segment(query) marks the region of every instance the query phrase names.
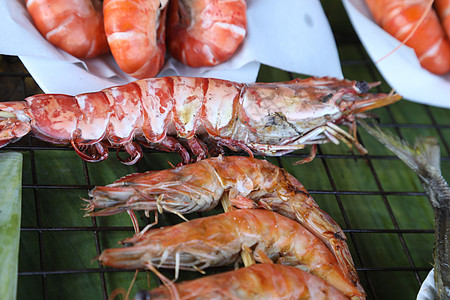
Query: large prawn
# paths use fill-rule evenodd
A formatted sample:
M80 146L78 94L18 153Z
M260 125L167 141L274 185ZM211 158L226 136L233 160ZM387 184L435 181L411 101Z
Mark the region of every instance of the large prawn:
M187 147L200 160L208 155L207 143L220 153L222 145L235 150L243 149L251 155L255 152L272 156L285 154L313 144L310 160L314 157L315 145L331 141L338 144L340 140L350 146L355 145L360 152L367 152L356 138L335 124L348 125L356 131L355 121L361 112L393 103L400 99L400 95L372 94L366 93L374 84L329 78L298 79L287 82L242 84L219 79L180 77L166 77L140 80L124 85L105 89L99 92L71 96L58 94L42 94L29 97L24 101L0 103L0 147L20 138L32 130L37 136L52 143L63 144L70 143L84 160L92 162L102 161L108 157L108 146L124 149L131 156L121 161L131 165L142 157L142 149L132 138L138 139L143 145L167 151L177 151L185 163L192 162Z
M365 0L377 24L381 26L387 32L402 42L406 40L405 44L413 48L422 66L429 71L436 74L444 74L450 71L450 46L449 41L445 34L436 12L431 8L427 13L427 1L421 0Z
M450 39L450 0L435 0L434 2L434 6L439 16L443 27L448 39Z
M229 59L235 52L243 40L246 34L246 0L171 0L169 3L168 22L167 24L168 48L172 56L185 64L193 67L210 66L219 64Z
M55 0L51 1L45 0L26 0L26 7L36 26L39 31L50 43L79 58L85 58L94 57L109 51L103 23L102 4L100 0Z
M349 299L331 285L321 279L298 268L294 267L276 264L264 263L254 265L236 270L204 277L199 279L182 282L175 285L176 290L178 291L179 299L184 300L195 299L199 300L222 299L253 299L257 300L262 299L295 299L300 300L305 299ZM155 300L172 299L172 291L168 288L163 286L149 291L140 291L135 296L135 300L141 300L150 299Z
M359 280L350 252L346 243L345 235L337 223L325 212L321 210L302 184L293 176L284 170L264 160L240 156L232 157L221 157L206 159L196 163L162 171L153 171L128 175L107 186L96 186L89 194L91 198L88 203L86 216L105 216L127 211L144 210L147 215L149 211L170 212L179 215L213 209L226 197L235 207L246 208L252 208L261 207L275 211L299 222L325 244L335 256L343 272L354 284L358 284ZM134 220L135 228L138 220Z
M159 274L155 267L174 268L177 274L178 270L200 270L210 267L227 265L238 261L241 250L246 249L252 251L254 259L259 262L276 262L291 265L302 265L311 273L321 278L349 297L362 298L365 294L362 288L349 281L342 272L334 256L322 242L297 222L271 211L256 209L233 210L227 213L192 220L168 227L144 231L123 241L124 248L105 249L99 257L99 261L104 265L119 268L136 269L147 268Z
M161 69L164 63L165 57L165 18L166 14L167 0L104 0L103 7L105 27L106 34L111 52L120 68L126 73L135 78L141 78L154 77Z

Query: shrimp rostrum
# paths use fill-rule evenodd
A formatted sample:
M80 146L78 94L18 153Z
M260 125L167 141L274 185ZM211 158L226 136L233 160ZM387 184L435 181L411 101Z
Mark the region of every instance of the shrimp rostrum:
M300 223L325 243L334 254L344 274L353 282L357 284L359 280L351 255L346 242L346 236L337 223L325 212L321 210L302 184L293 176L284 170L264 160L240 156L233 156L229 157L219 156L176 168L128 175L107 186L98 186L89 192L89 197L86 216L105 216L127 211L144 210L147 214L149 211L170 212L179 215L214 209L225 196L235 207L244 208L255 208L260 207L277 212Z
M158 274L157 268L162 267L175 269L177 275L178 270L201 270L208 267L223 266L238 262L240 258L239 254L245 249L251 251L256 262L274 262L295 266L301 266L309 272L321 278L347 296L357 299L364 297L364 291L347 279L341 270L334 256L320 240L298 223L277 213L260 209L241 210L233 210L227 213L192 220L172 226L144 231L121 242L126 247L118 248L112 248L104 250L98 259L104 265L117 268L136 269L147 268Z
M236 270L217 274L175 284L176 291L178 292L179 299L183 300L194 299L201 300L218 299L246 299L250 300L269 299L349 299L347 297L326 282L316 276L312 275L307 272L295 267L276 264L265 263L254 265ZM162 286L149 291L139 291L135 296L134 300L143 300L150 299L154 300L173 299L170 288Z
M77 95L43 94L29 97L23 102L0 102L0 147L18 139L31 131L46 141L58 144L71 144L79 155L85 160L93 162L104 160L108 155L108 147L123 149L131 156L121 160L125 163L132 164L139 160L143 152L137 140L143 145L167 151L177 151L185 163L189 163L193 154L199 159L206 158L209 152L220 153L223 146L236 150L244 150L250 154L254 152L272 156L280 155L312 145L342 141L349 145L355 145L360 151L365 152L354 136L336 125L343 124L354 128L355 118L366 110L387 105L400 99L400 95L372 94L366 92L375 84L329 78L296 79L290 82L245 84L216 79L183 77L166 77L139 80L125 85L108 88L98 92Z

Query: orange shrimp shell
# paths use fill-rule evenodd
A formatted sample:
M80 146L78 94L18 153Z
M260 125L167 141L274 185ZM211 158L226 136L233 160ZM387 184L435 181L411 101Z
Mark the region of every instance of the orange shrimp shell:
M102 7L101 2L97 0L26 0L26 7L39 31L49 42L76 57L81 58L91 58L106 53L109 49L104 31Z

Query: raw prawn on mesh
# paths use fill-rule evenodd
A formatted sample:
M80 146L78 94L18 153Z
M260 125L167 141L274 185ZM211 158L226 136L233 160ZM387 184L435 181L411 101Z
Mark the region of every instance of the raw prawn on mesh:
M364 111L394 103L402 98L397 94L368 93L369 89L379 84L360 81L340 80L326 77L320 78L297 79L287 82L246 84L217 79L186 77L164 77L139 80L125 85L107 88L99 92L87 93L74 96L55 94L44 94L32 96L23 101L0 103L0 147L17 140L31 131L39 138L55 144L71 144L83 160L97 162L108 158L108 147L124 150L130 155L126 159L118 157L124 164L135 164L142 156L141 145L165 151L177 151L181 156L184 164L192 162L193 155L198 160L206 158L210 154L223 153L223 146L236 151L244 150L251 155L258 153L270 156L278 156L312 145L310 160L314 157L316 145L330 142L338 144L340 140L350 147L354 146L362 153L368 152L356 139L356 119L366 116ZM347 125L353 131L351 135L337 124Z
M250 251L257 262L274 262L296 266L300 265L309 272L321 278L347 296L356 299L362 299L365 295L364 291L360 285L356 285L346 278L334 256L330 251L319 239L298 223L275 212L259 209L240 209L217 215L192 220L172 226L144 231L120 242L126 247L120 248L112 248L104 250L98 258L101 264L115 268L136 269L148 268L163 280L168 286L172 286L173 295L177 291L171 284L169 280L160 274L157 268L168 268L175 269L176 279L179 270L189 270L196 271L215 266L223 266L238 262L242 250Z

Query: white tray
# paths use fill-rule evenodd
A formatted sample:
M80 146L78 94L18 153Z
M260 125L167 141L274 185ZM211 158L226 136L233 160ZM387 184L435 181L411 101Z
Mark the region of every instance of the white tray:
M442 76L435 75L422 68L413 50L407 46L403 46L397 51L393 53L385 59L375 64L378 69L384 78L389 84L393 88L401 95L408 100L420 103L447 108L450 108L450 73ZM344 6L348 14L353 26L366 50L373 61L376 62L398 46L400 42L376 25L364 0L343 0Z

